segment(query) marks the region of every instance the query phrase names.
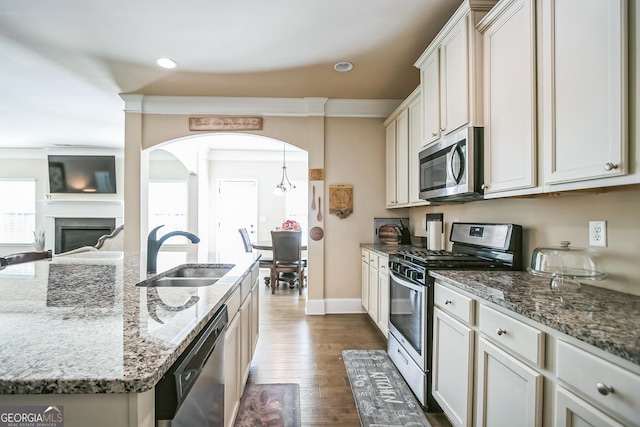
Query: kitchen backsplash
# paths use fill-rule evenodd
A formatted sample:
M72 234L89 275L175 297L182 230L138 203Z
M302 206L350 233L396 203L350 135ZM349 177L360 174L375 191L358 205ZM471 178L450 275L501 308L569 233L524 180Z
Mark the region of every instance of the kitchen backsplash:
M609 277L602 281L586 281L585 283L640 296L640 187L632 187L628 189L600 193L578 194L564 194L557 196L547 196L532 198L510 198L479 201L461 204L419 207L409 209L412 227L420 227L427 213L440 212L444 213L446 241L448 239L451 221L458 220L462 222L473 221L521 224L524 228L523 243L525 265L529 267L532 253L536 247L549 246L558 246L561 240L571 241L571 247L588 247L589 242L588 221L599 220L607 221L607 248L594 248L601 258L603 268Z

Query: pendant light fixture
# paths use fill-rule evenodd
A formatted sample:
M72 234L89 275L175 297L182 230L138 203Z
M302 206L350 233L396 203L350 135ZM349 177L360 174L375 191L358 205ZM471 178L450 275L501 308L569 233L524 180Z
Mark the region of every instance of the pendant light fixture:
M283 144L283 157L282 176L281 181L274 190L274 194L279 195L283 195L286 191L290 191L296 188L290 181L287 174L286 165L286 159L285 144Z

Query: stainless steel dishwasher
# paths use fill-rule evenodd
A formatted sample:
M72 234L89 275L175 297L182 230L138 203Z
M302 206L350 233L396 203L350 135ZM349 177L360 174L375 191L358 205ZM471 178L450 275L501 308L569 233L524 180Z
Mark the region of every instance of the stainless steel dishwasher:
M228 321L227 306L223 305L196 338L156 385L155 392L155 418L157 427L220 427L224 425L224 337Z

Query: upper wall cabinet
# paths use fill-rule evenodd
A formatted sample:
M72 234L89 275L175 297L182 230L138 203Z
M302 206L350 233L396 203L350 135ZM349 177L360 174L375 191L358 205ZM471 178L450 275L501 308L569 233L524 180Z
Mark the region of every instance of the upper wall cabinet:
M417 143L413 140L419 134L421 126L420 117L416 117L416 106L419 101L419 87L394 111L384 123L386 131L386 208L406 207L417 198L417 175L417 156L413 155L414 151L413 146Z
M482 39L475 25L495 4L498 0L467 0L460 7L414 65L420 69L422 92L423 122L423 142L425 146L464 125L482 126L482 70L481 65Z
M483 34L484 100L484 198L491 198L509 191L522 193L541 192L541 187L536 188L537 149L536 116L536 57L535 0L512 0L500 2L478 25L478 30Z
M562 189L597 187L611 184L602 182L628 173L627 130L627 0L538 0L541 16L539 32L541 42L542 74L540 81L542 90L541 99L541 140L544 150L544 180L547 192ZM573 187L557 185L585 180L594 180Z

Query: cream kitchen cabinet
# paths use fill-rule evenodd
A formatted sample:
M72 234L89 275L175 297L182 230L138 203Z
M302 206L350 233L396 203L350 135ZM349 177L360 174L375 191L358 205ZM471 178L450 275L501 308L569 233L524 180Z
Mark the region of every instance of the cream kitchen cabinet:
M419 199L419 181L418 154L422 148L421 137L422 121L420 93L422 88L418 87L389 117L384 123L386 131L386 184L387 208L403 207L428 204L423 200Z
M619 423L578 397L561 387L557 387L555 399L556 412L555 423L555 427L585 427L589 426L596 427L623 427L623 424Z
M366 249L361 249L362 258L361 265L361 304L364 309L368 313L369 311L369 294L370 290L369 275L369 257L370 251Z
M508 353L500 349L481 336L479 340L477 362L477 371L476 427L510 427L514 426L533 427L542 425L542 395L543 375L520 361Z
M473 377L474 333L472 329L448 315L442 310L435 308L434 313L433 385L433 396L448 417L452 424L457 427L472 425Z
M640 368L620 358L504 308L441 280L436 280L434 300L433 394L453 425L496 426L554 426L558 427L597 426L640 426ZM473 393L471 401L467 400L470 381ZM468 363L469 346L473 363ZM478 290L485 295L488 289Z
M224 352L225 368L225 423L227 427L233 426L234 420L238 410L240 401L248 376L259 333L258 326L259 309L258 288L259 281L258 274L258 264L254 265L241 280L240 286L229 299L227 303L229 322L225 336Z
M385 337L388 337L389 327L390 305L389 285L388 260L388 256L380 254L378 254L378 304L377 325Z
M540 51L542 67L539 83L542 89L541 100L541 140L544 151L544 182L546 191L555 191L615 185L614 178L627 174L629 170L627 123L627 59L628 53L627 30L627 0L621 0L539 0L540 20L539 32L541 43Z
M433 142L464 125L482 126L482 77L481 36L475 27L478 22L494 5L498 1L479 1L467 0L462 4L414 65L420 69L422 92L423 122L423 140L425 144Z
M401 207L408 205L409 201L409 112L405 106L401 105L384 123L386 131L386 204L387 208Z
M389 310L389 287L388 264L388 255L362 248L362 294L361 298L363 307L376 325L386 337L388 334Z
M537 184L537 124L536 107L537 103L536 90L536 0L514 0L501 2L485 16L477 28L483 35L484 99L484 194L486 198L537 193L543 191Z
M588 425L640 425L640 376L602 358L593 353L577 347L563 340L558 340L556 346L556 372L559 382L556 391L556 425L562 426L581 425L575 420L584 420Z
M224 376L225 380L224 389L225 400L224 405L224 418L226 427L231 427L234 425L235 417L239 408L239 404L242 392L240 357L241 350L240 331L239 327L240 323L240 317L238 313L241 301L240 296L240 289L237 289L227 302L227 306L229 321L225 334L224 347Z

